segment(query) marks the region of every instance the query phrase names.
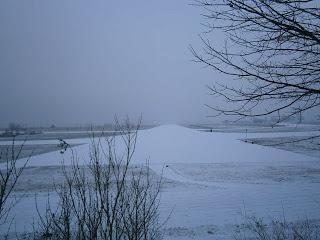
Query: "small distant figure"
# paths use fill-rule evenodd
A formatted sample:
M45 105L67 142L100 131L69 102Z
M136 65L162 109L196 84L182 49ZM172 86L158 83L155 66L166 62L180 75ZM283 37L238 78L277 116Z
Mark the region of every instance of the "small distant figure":
M210 132L213 132L213 129L211 127Z
M60 154L64 154L69 146L70 147L71 147L70 144L68 144L65 140L61 139L59 139L59 144L56 146L61 149L60 152Z

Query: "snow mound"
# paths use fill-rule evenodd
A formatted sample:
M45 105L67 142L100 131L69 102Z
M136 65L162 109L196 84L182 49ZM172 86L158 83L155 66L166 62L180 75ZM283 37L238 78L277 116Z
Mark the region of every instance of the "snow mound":
M147 132L149 134L159 134L164 135L169 134L167 135L178 134L186 134L195 133L199 133L199 131L185 127L180 125L172 124L168 124L166 125L162 125L149 129L148 129L143 132Z
M137 155L136 160L150 157L150 164L167 163L202 163L237 162L241 162L276 163L280 164L289 161L306 161L310 160L314 161L315 159L310 157L290 152L268 147L245 143L239 140L244 135L237 133L231 133L203 132L176 125L164 125L155 128L146 130L141 132L138 137Z

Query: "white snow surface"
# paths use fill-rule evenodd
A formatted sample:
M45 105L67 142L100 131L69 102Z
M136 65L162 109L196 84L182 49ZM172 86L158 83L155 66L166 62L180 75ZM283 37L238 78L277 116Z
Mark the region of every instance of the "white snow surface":
M232 224L241 223L242 218L241 213L245 208L247 213L263 217L267 219L281 216L284 212L288 220L295 220L307 218L316 219L320 216L320 159L273 148L246 143L238 139L244 138L244 133L228 133L204 132L175 125L165 125L151 129L139 131L135 155L132 161L133 164L143 164L148 161L151 169L177 184L164 188L161 194L161 216L163 220L171 213L170 217L165 226L166 230L165 239L230 239ZM70 150L62 155L57 151L32 157L27 166L46 166L59 165L63 157L65 165L70 162ZM32 221L32 211L24 206L34 204L34 196L21 201L13 212L16 217L16 229L26 229ZM90 139L71 139L68 143L88 143L73 148L84 164L88 158ZM261 133L257 134L248 134L248 137L255 137L284 136L288 133ZM121 146L121 136L117 136L117 142Z
M267 147L245 143L238 140L245 137L243 133L220 133L216 132L210 133L175 125L165 125L146 130L139 131L136 151L132 163L144 163L150 159L150 166L174 163L209 163L232 162L256 162L281 163L287 161L314 161L316 159L289 152ZM60 164L63 156L67 164L71 155L70 151L62 155L57 151L32 157L29 166L38 166L55 165ZM89 146L85 144L74 148L78 155L84 162L88 157ZM258 136L268 137L271 136L287 136L287 133L269 133L263 134L247 134L250 138ZM73 139L67 142L71 144L84 143L90 143L90 139ZM40 140L27 142L30 144L39 144L42 142ZM55 143L58 141L47 140L43 143ZM118 144L121 145L121 136L117 136Z

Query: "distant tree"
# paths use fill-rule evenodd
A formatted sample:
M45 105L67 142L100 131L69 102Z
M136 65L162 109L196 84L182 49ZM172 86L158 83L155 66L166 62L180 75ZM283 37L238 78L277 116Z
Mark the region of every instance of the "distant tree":
M204 9L205 25L208 31L201 36L204 51L198 51L193 48L191 50L195 57L197 62L203 63L210 68L232 78L231 82L216 83L208 87L211 93L221 97L229 103L226 107L207 105L216 112L215 116L220 115L227 115L245 117L263 116L273 114L279 114L278 122L295 115L299 115L309 109L314 109L320 105L320 2L316 0L200 0L195 3ZM214 46L210 33L220 32L224 33L226 37L224 46Z

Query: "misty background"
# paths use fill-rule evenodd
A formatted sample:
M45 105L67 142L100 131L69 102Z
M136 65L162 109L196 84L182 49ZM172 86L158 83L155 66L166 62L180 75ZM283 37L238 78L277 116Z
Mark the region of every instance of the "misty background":
M91 123L98 124L112 122L115 114L135 118L142 114L143 122L147 124L205 122L212 121L205 117L211 112L203 105L212 102L205 85L212 83L216 77L212 71L192 62L193 57L188 48L190 44L195 47L200 47L199 33L205 29L201 24L201 9L191 5L192 1L180 0L173 1L169 0L158 1L154 0L122 1L110 0L87 1L83 0L62 0L48 1L30 0L26 1L10 0L1 0L0 5L0 106L1 110L0 125L7 125L9 121L31 125L56 124L84 124Z

